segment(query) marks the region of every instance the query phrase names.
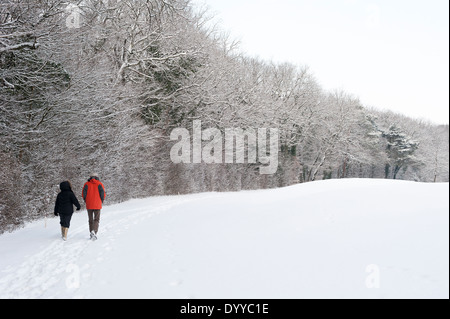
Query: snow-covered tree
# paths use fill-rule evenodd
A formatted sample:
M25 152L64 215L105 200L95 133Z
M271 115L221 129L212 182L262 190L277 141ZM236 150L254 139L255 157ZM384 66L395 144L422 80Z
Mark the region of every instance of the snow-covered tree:
M387 131L383 133L383 137L385 138L387 143L386 150L388 157L389 161L385 167L385 178L388 178L392 176L393 179L396 179L400 170L406 171L408 168L408 166L414 164L415 160L414 154L419 146L418 142L413 140L409 137L401 130L395 125L392 125Z
M14 227L26 220L50 214L58 183L69 178L78 190L92 171L97 171L107 187L108 203L124 201L130 198L155 195L278 187L325 178L368 177L375 178L400 178L431 182L448 181L448 126L440 127L395 114L365 108L356 97L343 91L329 92L323 90L307 66L297 66L287 63L276 63L248 57L237 50L237 43L213 27L207 27L208 12L195 11L188 0L85 0L81 1L53 0L16 0L0 2L0 163L2 169L0 179L0 231ZM194 120L201 120L204 129L211 128L224 134L227 129L276 128L280 131L278 172L273 175L261 176L255 163L231 164L173 164L170 159L170 131L178 126L190 130Z

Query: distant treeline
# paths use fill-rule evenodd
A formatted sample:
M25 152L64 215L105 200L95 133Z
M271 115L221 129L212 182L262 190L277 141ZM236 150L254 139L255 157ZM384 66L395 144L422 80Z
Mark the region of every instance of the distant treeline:
M222 35L221 31L210 27L208 12L195 11L187 0L86 0L69 5L67 0L17 0L0 2L0 232L11 230L25 222L51 214L59 182L69 179L78 192L92 171L98 172L107 190L107 203L121 202L132 198L168 194L270 188L329 178L392 178L428 182L449 182L449 128L416 120L400 115L366 108L351 94L342 91L328 92L322 89L307 67L267 62L245 56L236 49L236 44ZM228 129L278 128L279 132L279 166L275 175L259 175L259 164L175 164L170 161L171 131L179 127L191 130L193 120L201 120L203 128Z

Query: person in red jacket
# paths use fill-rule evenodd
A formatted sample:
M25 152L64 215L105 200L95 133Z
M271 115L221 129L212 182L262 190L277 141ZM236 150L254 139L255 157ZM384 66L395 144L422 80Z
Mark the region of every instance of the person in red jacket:
M106 194L104 185L100 181L97 174L92 174L88 181L84 185L82 192L82 197L86 204L86 208L88 213L89 223L89 227L90 235L92 240L96 240L99 227L100 219L100 214L105 197Z

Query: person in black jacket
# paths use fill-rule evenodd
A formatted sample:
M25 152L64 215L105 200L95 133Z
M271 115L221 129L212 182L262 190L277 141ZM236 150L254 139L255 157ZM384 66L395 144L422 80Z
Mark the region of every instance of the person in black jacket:
M55 216L60 216L61 231L63 240L67 240L67 236L68 230L70 226L70 222L74 211L72 206L75 205L78 212L81 208L79 202L76 197L72 190L71 185L69 181L65 181L60 184L60 188L61 192L58 195L56 200L54 212Z

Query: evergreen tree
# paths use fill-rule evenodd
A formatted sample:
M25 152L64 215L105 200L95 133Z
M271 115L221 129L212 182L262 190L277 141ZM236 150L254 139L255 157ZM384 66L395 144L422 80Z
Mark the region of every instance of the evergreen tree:
M387 143L386 152L388 156L389 162L385 166L385 178L389 178L392 174L393 179L397 179L398 174L402 168L405 172L409 166L415 162L414 153L419 148L419 143L413 140L409 137L395 125L392 125L387 132L384 132L382 136L386 139Z

